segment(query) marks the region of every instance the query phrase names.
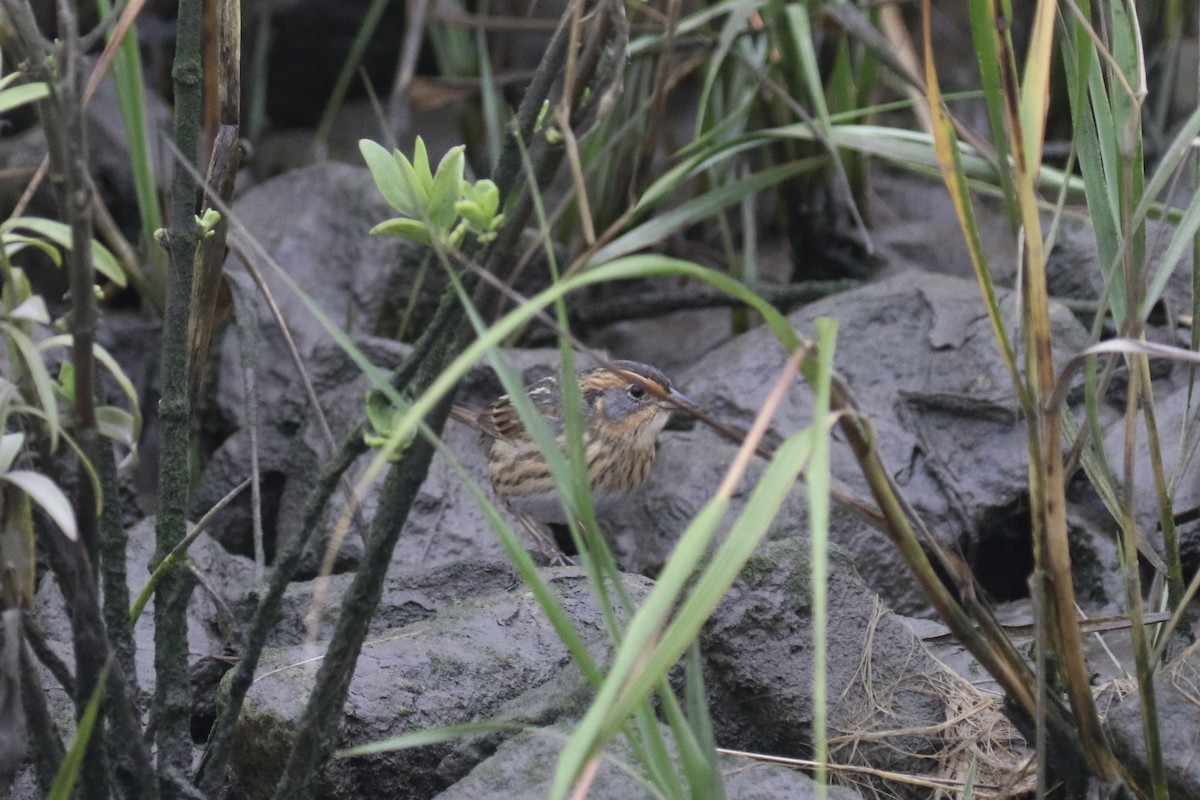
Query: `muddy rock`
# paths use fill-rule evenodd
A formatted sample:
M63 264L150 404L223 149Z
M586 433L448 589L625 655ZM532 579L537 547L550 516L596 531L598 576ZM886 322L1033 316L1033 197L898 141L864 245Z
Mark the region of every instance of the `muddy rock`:
M1200 704L1197 700L1197 688L1200 684L1200 649L1195 643L1172 662L1160 668L1153 679L1160 737L1170 797L1200 797L1200 761L1196 758L1200 750ZM1116 754L1139 779L1142 786L1150 786L1141 708L1138 693L1131 693L1109 708L1105 717Z
M278 542L278 521L290 458L290 435L274 421L261 427L253 439L249 428L244 428L227 437L212 455L192 496L190 514L194 519L202 516L237 486L252 476L251 449L257 447L260 482L259 487L262 516L264 550L268 561L273 560ZM255 551L251 493L247 488L212 517L208 527L209 534L231 553L253 558Z
M1100 264L1095 231L1088 222L1075 221L1062 227L1047 261L1047 282L1051 295L1093 303L1105 295L1103 275L1100 270L1109 266ZM1171 274L1166 278L1158 300L1146 320L1145 337L1147 341L1189 348L1188 330L1176 326L1179 315L1189 313L1192 307L1191 246L1188 242ZM1146 243L1147 247L1146 263L1150 265L1152 280L1156 278L1154 272L1163 266L1162 259L1177 229L1172 225L1151 221L1147 223ZM1124 407L1128 381L1128 367L1119 361L1109 382L1105 398L1109 406L1119 411ZM1155 358L1149 361L1150 374L1155 383L1171 377L1175 371L1175 361ZM1118 335L1118 326L1111 315L1103 321L1102 339ZM1093 314L1081 311L1080 318L1089 328L1093 323Z
M389 629L403 627L434 616L439 610L460 601L502 594L519 585L520 579L511 562L500 560L466 559L432 568L390 570L385 580L378 608L372 618L369 630L371 636L380 636ZM331 637L340 612L341 599L353 578L351 573L292 583L284 594L280 619L267 642L270 647L297 646L312 640L326 641Z
M1189 462L1179 466L1178 459L1181 449L1179 445L1188 429L1190 409L1194 425L1194 405L1189 409L1188 389L1185 384L1166 396L1157 395L1155 405L1155 420L1161 447L1163 473L1168 483L1174 482L1176 488L1172 510L1175 515L1200 506L1200 458L1192 458ZM1144 414L1138 413L1134 479L1135 515L1140 529L1152 546L1162 554L1163 538L1159 524L1159 510L1156 498L1154 474L1146 432ZM1200 520L1193 520L1178 526L1181 554L1186 572L1194 571L1200 564ZM1105 450L1109 463L1120 472L1124 449L1125 431L1123 420L1115 420L1105 438ZM1198 434L1192 429L1193 440Z
M826 316L839 322L835 367L874 426L883 460L903 492L935 535L961 546L971 564L986 564L983 587L1001 601L1023 593L1030 564L1025 433L1012 390L975 281L910 271L884 281L809 304L788 317L803 335L813 336L813 320ZM698 425L691 432L664 435L659 457L646 488L630 501L612 530L619 557L628 569L652 573L661 565L684 523L705 503L721 480L736 448ZM786 353L766 328L757 328L717 348L675 379L681 389L718 419L748 429L786 360ZM870 528L848 510L834 506L832 540L852 554L864 578L894 609L907 613L923 613L927 607L885 535ZM771 446L810 423L811 394L799 381L780 407L764 443ZM1051 318L1060 361L1087 344L1086 332L1066 310L1056 306ZM851 453L835 431L832 461L834 475L859 496L869 497L863 477ZM779 514L773 536L805 533L804 488L798 486ZM761 466L755 465L735 496L734 511L745 501ZM1012 296L1002 293L1005 308L1012 312Z
M340 730L339 748L440 725L500 719L538 728L573 725L586 710L594 694L528 590L513 580L493 594L446 604L437 596L438 575L451 595L474 573L480 586L505 584L506 570L479 566L475 570L431 573L389 593L356 666ZM806 543L795 539L768 545L749 565L706 627L701 641L703 668L717 739L722 746L803 757L812 751L811 634ZM937 668L906 626L880 606L855 573L846 555L835 554L830 567L829 681L830 735L864 734L862 739L833 752L841 760L881 768L927 773L943 742L935 733L885 735L885 730L934 728L946 717ZM448 798L485 796L540 796L554 763L541 737L514 737L512 730L426 747L330 763L320 795L326 797L430 797L442 790ZM265 654L238 730L232 779L233 798L269 797L286 757L292 731L311 690L325 639L281 647ZM607 663L610 641L587 582L578 568L554 568L544 573L595 659ZM730 797L806 797L812 788L805 778L779 769L726 762ZM652 587L648 579L625 575L624 584L637 604ZM415 602L416 623L380 630L382 619L403 619ZM737 776L746 767L762 781ZM850 800L853 792L832 795Z
M717 740L728 748L802 757L811 752L813 715L813 630L811 621L810 566L806 541L796 538L767 544L754 555L704 628L701 640L710 708ZM943 743L936 733L902 733L906 730L934 730L946 719L945 686L940 669L911 631L866 588L847 555L833 551L828 568L827 685L829 736L835 742L830 757L839 763L856 763L913 775L934 772Z
M504 702L551 680L570 660L555 631L529 592L520 588L508 593L458 603L427 620L387 632L364 644L346 702L339 746L351 746L440 725L491 719ZM324 646L274 649L265 655L237 731L231 798L271 797L286 756L292 730L305 705L320 662L311 658L324 652ZM451 751L447 744L349 760L334 760L326 771L320 796L334 798L374 796L402 798L428 797L446 786L436 771L439 761ZM608 648L604 625L586 580L578 569L566 568L547 574L568 615L598 659L604 660ZM624 583L637 601L650 589L647 580L630 575Z
M484 446L476 432L457 422L447 421L442 436L447 452L436 454L409 515L402 537L393 554L393 566L407 570L451 564L458 561L502 557L502 546L453 461L458 462L489 499L495 500L486 471ZM313 384L337 443L365 416L364 400L371 383L349 356L333 344L319 347L313 357ZM313 415L309 413L290 444L278 528L282 537L301 529L302 507L320 468L330 453ZM332 498L324 522L307 551L301 575L315 575L335 526L346 517L348 491L339 491ZM352 566L358 562L354 554L376 513L380 478L364 494L362 506L349 523L349 535L339 554L338 565ZM557 370L559 356L556 350L509 351L508 360L528 384ZM457 399L481 407L504 391L490 369L482 364L467 374ZM381 369L389 370L401 362L409 347L385 340L366 337L357 341L366 356ZM356 486L377 455L372 450L360 457L346 475L345 486Z
M189 559L204 581L192 591L188 608L188 638L192 664L204 656L226 659L239 642L241 619L232 609L242 609L255 591L255 565L247 559L230 554L204 532L189 548ZM35 599L34 617L49 643L65 658L70 659L72 637L68 621L62 609L62 597L52 575L46 574ZM126 564L132 603L150 579L149 565L154 554L155 520L149 517L130 529ZM152 597L145 607L134 629L136 677L142 691L148 695L154 689L154 601Z
M1100 263L1094 229L1086 222L1076 221L1061 227L1055 246L1047 258L1047 273L1048 287L1053 295L1093 301L1104 293L1104 285L1101 270L1108 267ZM1176 268L1167 280L1162 298L1168 306L1172 319L1191 308L1192 285L1191 270L1192 256L1190 247L1185 247ZM1176 226L1150 221L1146 237L1149 263L1158 264L1177 230Z
M392 557L398 569L426 568L468 559L500 557L501 545L453 462L457 460L490 499L496 501L487 477L484 445L475 431L450 420L442 433L448 452L436 454L407 521L405 531ZM292 377L285 388L273 391L287 399L264 415L257 435L262 476L264 542L269 559L295 533L303 528L303 507L321 468L334 451L316 414L307 408L301 383ZM307 580L317 575L334 532L341 523L347 532L331 562L335 574L355 569L361 557L363 538L377 509L380 479L366 489L357 513L347 517L347 498L377 455L369 450L347 471L340 490L332 495L325 515L306 548L297 579ZM309 358L309 376L336 448L365 417L365 397L373 384L354 360L334 343L317 344ZM214 453L195 494L192 513L199 515L251 474L249 429L244 427L231 434ZM244 493L214 519L210 530L231 552L253 553L249 494ZM506 357L527 384L553 373L560 363L557 350L506 351ZM481 364L467 374L457 396L459 400L482 407L504 391L491 369ZM385 339L363 336L353 340L364 356L386 375L409 353L409 346Z
M395 334L397 309L403 309L421 258L414 248L396 237L365 235L375 224L395 214L378 194L367 168L330 162L295 170L252 188L235 203L234 212L246 229L254 232L256 242L286 273L290 281L256 255L254 261L295 342L301 362L307 367L315 347L333 340L294 289L297 285L320 307L330 324L350 335ZM215 397L221 417L239 428L245 421L245 384L237 325L244 326L256 369L255 383L267 420L291 402L304 402L303 394L288 393L297 378L296 366L275 316L237 255L231 255L225 269L234 294L236 322L229 326L222 341ZM251 255L258 250L233 234L230 241Z
M437 796L437 800L488 800L501 797L511 800L534 800L545 797L550 787L562 745L561 737L569 736L570 730L561 730L553 736L536 733L522 733L503 743L493 756L482 763L464 779ZM730 800L806 800L817 796L813 782L803 773L780 766L754 762L749 759L722 757L720 762L726 797ZM644 786L617 767L617 763L634 763L627 745L620 739L610 747L586 795L592 800L626 800L647 795ZM832 800L856 800L860 795L846 788L830 787L826 796Z

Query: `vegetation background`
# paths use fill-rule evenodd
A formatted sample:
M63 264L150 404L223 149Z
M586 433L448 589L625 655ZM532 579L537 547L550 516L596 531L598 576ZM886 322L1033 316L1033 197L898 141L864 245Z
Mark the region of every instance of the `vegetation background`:
M317 159L365 160L396 218L363 222L424 247L395 322L412 355L389 375L377 370L315 301L313 319L369 373L377 391L304 502L305 536L315 527L350 461L372 447L381 505L275 796L305 797L336 746L333 734L389 559L435 451L455 387L474 363L491 356L509 393L519 395L520 376L495 356L501 345L557 340L567 372L601 323L704 305L729 305L728 334L764 323L793 356L778 385L805 380L815 396L813 423L780 441L716 558L706 558L763 428L751 428L727 480L687 528L649 595L619 627L620 580L592 510L579 446L552 459L562 492L578 520L569 532L609 616L616 654L609 665L594 664L516 534L494 509L487 509L514 562L597 692L562 752L550 793L560 798L587 784L588 766L616 736L627 736L661 796L721 796L711 732L697 694L676 695L666 678L764 535L785 494L802 472L809 491L815 630L823 624L832 429L853 451L872 495L855 501L902 555L935 612L1000 686L1038 755L1036 793L1168 797L1153 678L1192 641L1189 620L1200 578L1184 547L1197 513L1174 502L1196 443L1197 283L1197 11L1187 0L983 0L907 3L752 0L569 3L532 9L486 2L238 3L233 1L0 3L5 76L0 101L14 132L34 125L44 137L42 166L5 174L0 455L4 716L0 782L29 757L48 797L215 797L224 784L232 732L282 594L301 559L304 534L268 562L263 542L255 552L269 575L224 703L195 768L185 619L190 496L205 457L202 386L212 341L231 311L221 272L229 247L254 249L229 206L242 186ZM899 174L942 180L964 244L925 242L963 254L976 280L1028 434L1031 574L1039 634L1032 656L1015 648L959 555L922 531L874 446L872 429L835 373L835 325L797 332L778 309L847 288L883 267L873 240L872 187ZM1144 781L1114 756L1092 691L1073 586L1065 501L1069 477L1080 469L1105 505L1118 536L1147 757ZM1097 242L1086 313L1094 343L1068 363L1054 363L1047 261L1065 224L1086 224ZM133 687L131 622L147 603L127 590L122 489L155 513L155 692L144 715ZM159 325L157 385L146 395L95 339L107 309L131 307ZM111 79L133 191L118 205L87 140L97 134L84 109L107 75ZM75 664L51 663L27 617L39 576L49 569L62 590L74 638ZM1165 442L1156 427L1152 364L1165 359L1187 366L1187 426ZM72 688L77 725L64 742L47 717L32 652ZM1183 340L1154 341L1145 331L1173 275L1191 284L1191 307L1167 311ZM1116 374L1123 383L1124 458L1104 453L1104 399ZM1134 487L1132 455L1140 438L1150 448L1154 485ZM821 698L814 732L813 775L827 781ZM1153 494L1157 530L1138 527L1137 494ZM1079 412L1063 405L1073 376L1082 373L1086 399ZM670 723L680 758L669 758L655 719ZM383 745L403 747L465 732L450 729ZM1020 310L1001 308L997 285L1017 288ZM152 110L169 102L168 125ZM779 399L759 411L765 425Z

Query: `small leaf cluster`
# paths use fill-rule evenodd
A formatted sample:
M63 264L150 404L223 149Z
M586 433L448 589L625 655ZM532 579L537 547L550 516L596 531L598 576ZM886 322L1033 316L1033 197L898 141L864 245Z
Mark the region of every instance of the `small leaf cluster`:
M35 572L33 506L39 507L70 540L78 537L75 511L63 490L50 478L32 468L36 450L52 456L64 441L78 457L86 479L92 482L97 499L101 497L99 478L72 435L76 384L73 363L62 359L57 380L51 374L49 365L59 358L53 351L73 348L73 337L63 332L64 320L52 320L44 299L38 295L24 270L12 264L9 257L30 246L44 253L57 266L62 266L62 251L72 247L70 227L60 222L34 217L18 217L0 223L0 336L6 347L0 362L0 564L5 565L8 577L0 581L0 603L7 607L28 608L33 598ZM109 353L98 344L93 344L94 357L116 382L128 401L129 410L105 403L94 408L99 434L128 448L128 463L134 458L141 425L136 389ZM112 253L94 240L90 246L96 272L122 287L126 277ZM0 92L0 108L4 108L4 92Z
M0 280L0 330L7 345L7 360L0 374L0 387L11 387L23 404L15 407L20 412L33 411L47 440L51 453L56 449L64 428L72 425L71 411L75 397L73 366L66 360L62 361L58 381L51 377L47 364L53 350L73 347L73 339L69 334L35 335L36 329L64 331L66 326L64 319L52 320L43 298L36 293L24 270L11 264L10 256L27 247L33 247L45 253L57 267L62 263L60 248L69 249L72 237L68 226L55 221L38 218L19 217L0 224ZM93 355L115 380L128 400L131 411L104 404L95 408L100 434L133 450L140 434L141 422L136 389L111 355L98 344L93 344ZM112 253L94 240L92 246L93 262L98 273L120 286L126 285L125 276Z
M401 216L379 223L370 233L395 235L423 244L437 243L456 248L468 233L485 244L494 238L503 220L503 214L499 213L500 198L497 186L488 179L472 182L464 178L465 162L463 145L451 148L433 171L423 139L417 136L412 161L398 150L390 153L376 142L360 140L360 150L382 196Z
M373 389L367 392L365 404L370 430L364 432L364 441L368 447L383 452L389 447L394 448L386 454L387 461L395 462L404 454L415 437L415 430L398 443L390 441L398 423L410 410L409 404L397 405L383 392Z

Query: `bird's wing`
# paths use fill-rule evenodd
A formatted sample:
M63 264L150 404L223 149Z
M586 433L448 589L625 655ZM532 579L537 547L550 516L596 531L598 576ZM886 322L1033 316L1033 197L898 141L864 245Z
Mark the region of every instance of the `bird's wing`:
M478 419L480 428L484 433L497 439L512 440L526 436L525 426L509 396L505 395L495 401L484 410ZM561 398L557 382L554 378L547 378L532 385L528 390L528 396L537 411L546 421L556 435L560 434L562 425L559 416Z

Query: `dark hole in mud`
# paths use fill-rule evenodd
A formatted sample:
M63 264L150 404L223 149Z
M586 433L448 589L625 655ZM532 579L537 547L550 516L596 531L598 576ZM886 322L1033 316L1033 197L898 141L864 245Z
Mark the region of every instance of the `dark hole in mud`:
M564 556L571 557L578 555L578 552L568 526L564 524L554 523L549 524L555 544Z
M1198 517L1186 518L1184 522L1177 530L1180 542L1181 563L1184 573L1184 580L1190 582L1200 568L1200 507L1191 510Z
M243 492L215 518L209 529L220 544L229 552L251 558L255 556L251 500L251 494L248 490ZM276 530L281 501L287 478L285 474L275 471L264 471L262 475L261 497L262 501L262 518L265 556L268 564L273 562L276 548Z
M1029 597L1027 578L1033 569L1032 534L1028 499L1023 497L1014 503L989 510L979 516L974 547L969 550L968 556L973 572L990 599L1000 603Z
M207 739L216 719L218 686L223 676L233 666L233 660L226 656L202 656L192 666L190 672L190 681L193 694L193 702L190 729L193 742L202 745Z

